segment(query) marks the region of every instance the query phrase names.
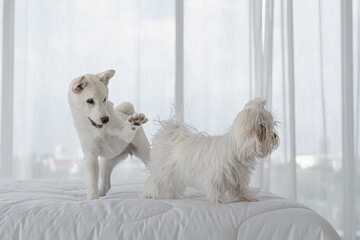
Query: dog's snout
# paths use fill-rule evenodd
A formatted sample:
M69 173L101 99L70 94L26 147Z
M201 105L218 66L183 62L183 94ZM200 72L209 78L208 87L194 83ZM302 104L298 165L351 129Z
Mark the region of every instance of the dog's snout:
M277 139L278 138L277 134L273 133L273 139Z
M107 117L102 117L101 120L103 124L105 124L109 122L109 117L105 116Z

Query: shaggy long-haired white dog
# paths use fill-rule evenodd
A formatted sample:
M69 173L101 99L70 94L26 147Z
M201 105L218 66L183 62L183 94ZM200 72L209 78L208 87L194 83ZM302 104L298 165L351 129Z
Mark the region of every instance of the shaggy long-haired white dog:
M147 122L147 118L142 114L136 114L132 104L127 102L121 104L114 109L112 102L108 101L108 90L107 86L115 71L109 70L95 75L89 74L78 77L71 82L68 95L69 102L75 125L81 144L84 155L84 160L88 184L87 199L96 199L106 194L110 188L110 177L114 166L120 161L126 158L129 154L133 154L138 157L146 164L148 161L150 148L149 143L141 125ZM101 185L98 191L99 167L98 159L100 156L100 169Z
M278 147L279 141L275 128L277 124L271 113L264 108L266 102L261 99L256 99L247 103L242 111L238 114L229 132L221 136L208 136L193 129L174 119L160 122L161 128L154 137L150 154L149 168L151 175L146 182L142 196L149 198L176 198L181 196L187 186L199 188L206 193L209 200L215 203L221 203L227 198L237 197L239 201L256 201L257 189L249 188L250 176L257 163L256 158L263 158L267 156Z

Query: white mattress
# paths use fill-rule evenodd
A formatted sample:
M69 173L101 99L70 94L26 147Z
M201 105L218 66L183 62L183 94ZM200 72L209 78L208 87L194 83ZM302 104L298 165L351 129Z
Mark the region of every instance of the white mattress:
M146 239L240 239L340 239L335 231L326 220L313 211L297 203L279 197L269 193L259 193L260 201L253 203L231 203L218 205L208 202L202 193L188 190L185 198L174 200L152 200L139 198L139 193L142 188L143 184L114 184L108 195L98 200L88 201L84 200L86 191L84 182L72 180L34 180L28 181L0 180L0 239Z

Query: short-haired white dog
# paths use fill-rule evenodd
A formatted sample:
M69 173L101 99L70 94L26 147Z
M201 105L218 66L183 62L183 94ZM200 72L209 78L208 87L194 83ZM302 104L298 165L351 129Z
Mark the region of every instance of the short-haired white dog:
M146 164L148 161L150 148L148 140L141 126L143 124L147 122L147 118L142 114L136 114L132 104L127 102L121 104L114 109L112 102L108 101L108 84L115 72L114 70L110 70L94 75L88 74L78 77L71 82L68 95L68 98L76 129L79 136L84 157L88 186L87 199L96 199L106 194L111 187L110 178L113 167L120 161L126 158L129 154L133 154L138 157ZM100 157L100 172L101 184L98 190L99 170L98 158Z
M249 187L250 176L257 163L256 158L263 158L267 156L278 147L279 141L275 128L277 124L271 113L264 108L266 102L261 99L254 99L246 104L243 110L237 115L229 132L221 136L209 136L199 132L174 119L160 122L161 128L154 137L150 154L150 162L148 166L151 174L145 184L142 196L148 198L176 198L182 195L186 187L193 187L202 189L206 194L208 199L215 203L222 203L227 197L236 198L240 201L257 201L256 195L258 190Z

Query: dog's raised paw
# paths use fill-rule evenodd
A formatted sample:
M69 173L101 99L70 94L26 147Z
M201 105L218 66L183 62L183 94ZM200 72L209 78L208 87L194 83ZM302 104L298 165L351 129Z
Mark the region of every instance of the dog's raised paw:
M134 126L130 128L133 130L137 129L136 128L135 126L140 126L148 121L148 120L145 116L145 115L141 113L139 114L134 114L129 116L128 118L128 122L129 122Z

